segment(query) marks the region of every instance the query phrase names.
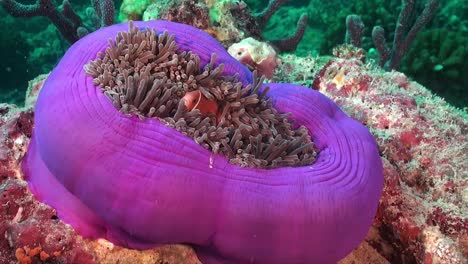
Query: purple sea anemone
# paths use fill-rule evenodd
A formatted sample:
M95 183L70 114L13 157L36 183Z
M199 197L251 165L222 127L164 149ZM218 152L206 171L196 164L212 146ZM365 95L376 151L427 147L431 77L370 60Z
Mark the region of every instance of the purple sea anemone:
M134 22L140 30L155 29L159 35L164 31L174 35L179 50L199 55L199 67L206 65L207 76L219 77L236 75L244 90L251 89L249 93L241 93L255 103L265 97L264 110L277 121L271 121L272 127L284 121L283 129L289 127L284 113L291 113L290 136L281 136L282 145L275 145L282 151L253 160L258 166L235 162L236 158L222 154L236 144L237 153L252 151L253 146L242 149L238 140L215 151L217 145L203 144L208 138L179 128L165 119L147 118L158 111L163 114L165 107L146 111L136 93L126 97L115 92L121 90L131 91L128 84L118 84L129 77L110 82L107 77L88 76L103 69L94 63L95 70L84 66L103 58L110 40L128 29L127 23L107 27L86 36L71 47L48 78L39 96L35 113L35 129L22 167L31 189L37 198L55 208L60 218L74 227L77 232L86 237L101 237L126 247L144 249L160 244L185 243L192 245L203 263L334 263L345 256L363 240L373 220L383 184L382 165L374 139L365 127L348 117L331 101L316 91L292 84L268 84L270 91L265 90L250 72L227 53L224 48L206 33L186 25L162 21ZM316 157L305 151L303 146L312 146L318 151ZM140 103L133 109L125 104L128 100ZM181 116L184 104L180 102L176 115ZM252 130L245 128L238 133L239 138ZM217 85L224 88L228 80L236 81L234 77ZM210 91L200 90L210 100ZM224 69L216 70L215 65L224 64ZM272 132L273 145L278 134ZM123 87L114 89L105 83ZM274 167L274 162L287 165ZM211 58L214 52L217 56L216 62ZM216 122L225 122L222 116ZM306 135L296 131L307 131ZM274 110L268 110L270 103Z

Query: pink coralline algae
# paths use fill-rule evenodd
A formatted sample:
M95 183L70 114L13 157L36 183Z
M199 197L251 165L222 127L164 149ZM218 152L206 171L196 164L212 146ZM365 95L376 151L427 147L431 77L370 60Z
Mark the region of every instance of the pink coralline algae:
M356 59L333 59L318 72L313 87L329 96L354 118L367 126L376 137L383 160L385 181L383 194L374 226L378 230L368 236L367 240L393 263L466 263L468 255L468 221L466 213L468 209L468 163L466 163L468 152L468 118L466 114L448 105L441 99L435 96L416 83L410 81L402 74L394 71L385 73Z
M185 243L192 245L203 263L336 263L359 245L367 233L375 215L383 183L381 160L373 137L365 127L347 116L330 100L318 92L294 84L269 84L270 89L266 95L280 113L290 113L295 125L302 125L307 128L319 152L315 163L307 166L264 169L241 167L229 163L226 157L210 152L191 139L155 119L129 116L119 112L86 74L82 67L108 46L108 40L129 26L125 23L98 30L74 44L49 76L40 93L35 110L35 128L23 164L23 171L31 190L37 198L56 209L60 219L69 224L79 233L86 237L105 238L116 244L131 248L146 249L160 244ZM237 74L242 83L251 83L253 78L248 70L228 54L221 45L204 32L186 25L162 21L134 22L141 29L148 27L174 34L177 45L184 51L191 51L200 56L200 67L209 62L212 52L217 54L217 63L225 63L223 75Z

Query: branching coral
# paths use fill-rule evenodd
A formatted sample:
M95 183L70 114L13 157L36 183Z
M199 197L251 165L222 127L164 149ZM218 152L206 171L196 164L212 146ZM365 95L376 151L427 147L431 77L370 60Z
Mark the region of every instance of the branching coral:
M380 26L373 27L372 38L380 57L379 65L387 70L397 69L403 57L416 37L417 33L428 23L435 13L439 2L438 0L428 0L424 9L410 28L411 19L413 15L414 5L414 0L402 0L403 6L398 19L394 35L393 46L391 50L387 47L384 29Z
M359 16L357 15L351 14L353 15L348 15L346 18L346 25L347 31L346 29L345 43L351 44L356 47L360 48L362 45L362 39L364 31L364 24Z
M429 0L421 14L420 15L410 29L410 25L415 5L414 0L404 0L402 8L395 29L393 44L392 50L387 46L384 27L378 26L374 26L372 33L372 38L376 49L379 55L379 65L383 68L387 70L397 69L403 57L416 37L417 33L428 23L433 16L438 6L438 0ZM361 19L358 15L348 15L346 19L346 33L345 42L350 43L356 47L361 48L362 38L364 29L364 25Z
M373 220L382 188L382 165L374 139L365 127L348 117L331 101L316 91L292 84L269 84L270 90L264 95L266 87L260 87L256 96L267 98L278 113L290 113L294 129L303 124L319 152L314 163L306 166L269 169L247 168L230 164L227 158L204 148L192 139L154 118L139 119L135 114L128 115L118 111L109 98L93 81L83 68L89 62L103 57L96 54L114 46L108 42L126 30L127 23L98 30L74 44L44 84L36 106L34 133L22 166L30 187L37 197L54 207L62 219L84 236L103 237L121 245L136 248L147 248L157 244L188 243L194 246L198 255L204 263L311 263L335 263L346 255L363 240ZM151 35L145 28L156 29L159 38L169 37L161 31L173 35L182 59L190 53L200 57L199 67L208 66L201 73L221 77L237 76L242 85L240 101L254 95L247 90L258 86L249 70L228 55L222 46L204 32L185 25L161 21L135 22L135 27ZM140 46L129 44L118 59L114 60L114 66L123 58L133 56ZM216 98L216 84L207 90ZM168 57L160 64L169 64L175 57ZM220 75L216 72L222 63L224 67ZM212 52L217 54L216 63L212 59ZM131 95L129 100L143 97Z
M297 24L296 30L294 34L286 38L282 39L271 40L271 43L281 51L284 52L290 52L295 51L304 34L307 24L308 18L308 14L302 14ZM260 12L254 15L257 22L261 28L265 27L265 26L272 16L287 0L270 0L267 6Z
M14 0L1 0L0 3L9 14L16 17L26 17L43 16L49 18L68 42L72 43L76 41L81 37L89 33L91 29L87 27L82 23L81 19L73 10L68 0L63 0L61 12L56 7L52 0L37 0L35 4L28 5L22 4ZM95 12L90 13L95 23L96 28L110 25L114 23L114 0L91 0Z

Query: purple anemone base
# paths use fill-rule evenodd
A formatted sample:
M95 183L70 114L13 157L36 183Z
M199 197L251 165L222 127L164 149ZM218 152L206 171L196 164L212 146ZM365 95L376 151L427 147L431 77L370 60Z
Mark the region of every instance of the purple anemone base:
M238 167L229 163L226 157L213 154L182 134L154 119L140 120L136 117L128 117L118 111L84 71L83 66L103 51L118 32L127 30L129 24L125 23L101 29L85 37L73 45L47 79L36 104L34 133L22 166L31 190L37 198L55 208L60 218L85 237L105 238L117 244L132 248L144 249L162 244L185 243L193 245L203 263L335 263L359 245L372 223L377 207L383 184L382 164L374 138L364 126L348 117L330 100L318 92L294 84L268 84L272 88L268 94L279 112L291 112L296 125L306 126L320 152L314 165L299 167L289 167L267 170ZM217 63L225 63L224 75L238 73L242 82L246 84L252 81L251 73L227 53L219 43L207 34L190 26L164 21L134 22L140 28L148 27L174 34L180 50L190 50L201 57L202 65L206 64L214 51L218 56Z

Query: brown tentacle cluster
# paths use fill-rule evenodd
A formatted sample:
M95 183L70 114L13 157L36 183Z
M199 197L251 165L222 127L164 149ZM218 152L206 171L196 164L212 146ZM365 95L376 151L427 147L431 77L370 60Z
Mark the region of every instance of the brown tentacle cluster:
M211 61L200 70L200 58L191 52L179 51L173 36L165 32L159 35L152 28L141 31L130 23L129 32L120 32L115 40L109 40L109 46L104 53L98 54L98 58L85 66L85 72L94 78L94 82L109 98L117 109L124 113L137 115L141 118L157 118L167 125L194 139L197 143L214 152L227 156L231 163L243 166L263 168L274 168L282 166L300 166L313 163L317 154L306 128L302 126L294 130L288 114L278 113L272 106L271 100L266 98L267 88L258 93L264 78L258 78L254 72L254 83L245 87L237 80L237 76L221 76L224 66L222 63L215 67L216 54L212 54Z

